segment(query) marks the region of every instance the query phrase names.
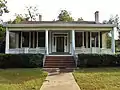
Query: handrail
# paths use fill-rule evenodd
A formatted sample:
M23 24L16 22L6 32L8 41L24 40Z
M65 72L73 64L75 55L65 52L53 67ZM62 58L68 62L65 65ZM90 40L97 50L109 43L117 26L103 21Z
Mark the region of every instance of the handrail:
M75 53L75 50L73 48L73 55L75 62L77 68L77 59L78 59Z
M45 61L47 54L46 53L47 51L45 47L45 52L43 60L43 66L44 68Z

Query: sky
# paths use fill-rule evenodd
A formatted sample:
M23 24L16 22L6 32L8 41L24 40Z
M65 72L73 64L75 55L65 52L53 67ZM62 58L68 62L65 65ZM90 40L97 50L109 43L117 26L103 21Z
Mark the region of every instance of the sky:
M77 20L77 18L81 17L85 20L92 21L94 21L94 13L95 11L99 11L99 19L101 23L103 20L107 20L113 15L114 17L117 13L120 17L120 7L119 3L120 5L120 0L7 0L8 3L7 4L8 8L10 12L7 14L5 14L1 17L0 18L4 20L2 21L7 21L11 19L12 21L15 17L15 13L20 14L24 14L26 12L25 9L26 6L37 6L38 10L38 11L42 16L42 20L45 21L50 21L56 19L57 19L57 17L60 12L60 10L62 10L64 9L70 12L72 17L76 20Z
M8 1L7 5L10 12L11 13L5 14L4 14L1 18L5 21L12 19L15 17L15 13L24 14L25 12L25 7L28 6L38 6L36 7L40 10L38 11L42 16L42 20L47 21L55 19L57 19L57 17L60 12L60 10L65 9L71 13L71 15L75 20L80 17L83 17L84 20L88 20L90 21L94 20L94 13L95 11L99 11L99 16L101 23L103 20L107 20L109 19L111 15L115 15L120 13L120 9L119 11L120 5L119 6L120 0L6 0Z

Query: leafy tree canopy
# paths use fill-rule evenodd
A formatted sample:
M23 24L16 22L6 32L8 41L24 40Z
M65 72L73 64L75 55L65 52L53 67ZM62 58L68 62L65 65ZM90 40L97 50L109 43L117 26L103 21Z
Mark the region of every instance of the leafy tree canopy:
M119 23L120 25L119 18L118 14L114 15L116 16L112 16L108 19L110 20L104 20L103 23L106 24L115 24L118 30L120 30L120 26Z
M5 29L1 24L0 26L0 41L3 40L5 33Z
M72 18L70 13L66 10L61 10L60 14L58 16L58 21L66 21L64 22L74 21L74 19Z
M78 18L77 22L78 21L84 21L82 17Z
M2 14L4 13L8 13L9 12L6 5L7 3L7 1L5 0L0 0L0 16L4 15Z
M22 14L16 14L16 17L12 23L15 24L19 23L23 21L28 21L28 18L23 17Z

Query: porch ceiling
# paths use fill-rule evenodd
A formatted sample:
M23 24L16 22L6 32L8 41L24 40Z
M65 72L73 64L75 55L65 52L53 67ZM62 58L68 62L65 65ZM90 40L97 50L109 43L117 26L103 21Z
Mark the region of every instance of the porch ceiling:
M55 23L57 24L49 24L45 23L47 24L7 24L6 27L8 27L9 30L16 30L14 31L23 30L81 30L85 31L83 30L90 31L94 31L92 30L97 31L95 30L100 31L108 31L112 30L113 26L114 27L116 26L112 24L68 24L70 23L61 24Z
M100 27L102 28L97 28L93 27L95 28L90 27L86 27L82 28L84 27L78 28L76 27L72 28L74 27L69 28L71 27L64 27L66 28L60 27L62 28L56 27L58 28L52 27L47 28L41 27L43 28L39 28L35 27L37 28L33 27L29 27L21 28L23 27L18 27L12 28L14 27L10 28L9 26L8 30L11 31L38 31L51 30L65 31L68 30L69 31L70 30L83 31L110 31L113 29L109 27L110 28L106 28Z
M98 28L102 27L106 28L111 27L115 27L115 25L113 24L75 24L63 23L59 24L61 23L51 24L46 24L48 23L44 24L7 24L6 27L67 27L74 28L72 27L76 28L80 27L78 28L83 27L93 27L97 28L100 27Z

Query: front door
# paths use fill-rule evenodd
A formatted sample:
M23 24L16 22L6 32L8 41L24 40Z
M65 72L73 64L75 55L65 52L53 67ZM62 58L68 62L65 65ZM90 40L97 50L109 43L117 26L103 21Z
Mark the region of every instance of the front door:
M56 48L56 52L64 52L64 37L57 37L57 41L56 45L57 43Z

